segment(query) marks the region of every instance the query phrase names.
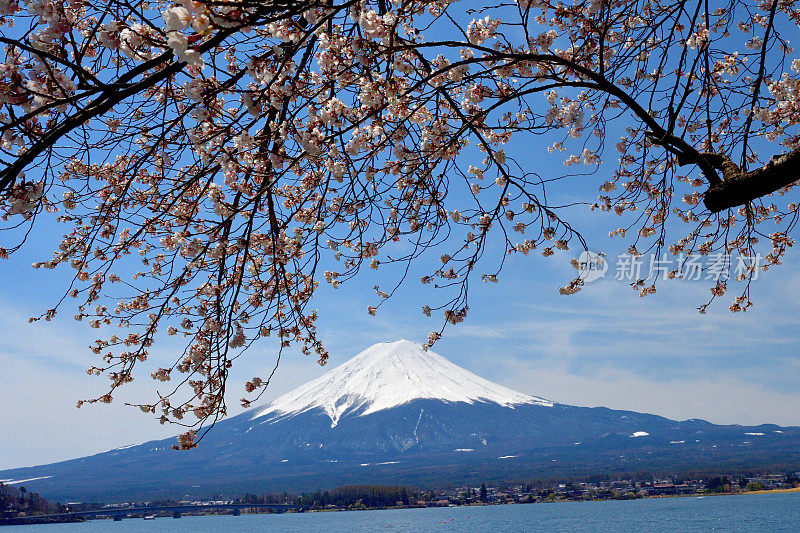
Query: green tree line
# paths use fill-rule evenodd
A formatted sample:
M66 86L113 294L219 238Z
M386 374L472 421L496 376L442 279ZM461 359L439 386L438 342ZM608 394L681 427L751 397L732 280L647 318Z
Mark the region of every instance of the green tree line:
M417 498L418 493L412 489L405 487L397 486L354 485L341 487L330 491L317 491L313 493L302 495L296 498L296 504L312 507L324 507L330 505L341 507L385 507L398 505L398 501L403 505L408 505Z

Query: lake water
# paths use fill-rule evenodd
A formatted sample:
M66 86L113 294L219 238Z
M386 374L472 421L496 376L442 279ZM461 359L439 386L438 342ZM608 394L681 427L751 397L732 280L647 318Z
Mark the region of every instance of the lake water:
M286 514L165 518L148 521L140 519L127 519L121 522L101 520L84 523L4 527L2 533L20 532L81 533L107 532L132 533L170 532L178 533L295 532L356 533L376 531L404 532L455 531L493 532L628 531L653 531L800 532L800 493L670 498L624 501L581 502L491 506Z

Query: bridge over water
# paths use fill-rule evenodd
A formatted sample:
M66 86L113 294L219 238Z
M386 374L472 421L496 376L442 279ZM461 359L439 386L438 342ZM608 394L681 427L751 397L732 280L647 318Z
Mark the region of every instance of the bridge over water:
M182 514L203 511L213 511L218 510L227 511L236 516L240 515L242 510L249 509L268 510L278 512L294 511L302 512L306 509L301 506L290 504L232 504L213 504L157 506L142 506L134 507L106 508L95 510L10 518L0 519L0 525L14 525L50 522L67 522L96 519L102 517L110 517L116 521L126 518L142 518L146 516L165 514L171 514L173 518L181 518Z

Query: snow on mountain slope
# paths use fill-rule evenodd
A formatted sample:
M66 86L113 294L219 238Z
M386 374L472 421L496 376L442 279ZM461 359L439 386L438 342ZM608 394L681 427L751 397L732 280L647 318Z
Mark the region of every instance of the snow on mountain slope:
M334 428L345 413L364 408L359 415L364 415L401 405L416 399L436 399L451 402L492 402L511 408L518 404L533 404L552 407L552 402L517 392L482 378L452 363L436 353L423 350L420 345L406 340L375 344L340 366L318 378L276 399L252 418L270 416L265 422L273 422L316 408L322 408L332 421Z

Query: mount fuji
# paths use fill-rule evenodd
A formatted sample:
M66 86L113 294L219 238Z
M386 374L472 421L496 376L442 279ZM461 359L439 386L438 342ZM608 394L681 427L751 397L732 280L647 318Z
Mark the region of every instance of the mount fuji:
M354 414L364 416L384 410L399 407L415 400L433 399L448 403L491 403L510 408L524 404L553 406L552 402L520 393L488 381L454 364L436 353L423 350L419 345L406 340L391 343L379 343L365 350L341 366L277 399L256 414L254 419L267 416L270 423L312 410L321 409L331 420L331 428L335 428L342 415Z
M644 471L674 473L692 470L796 469L800 459L800 427L717 425L698 419L679 421L635 412L570 406L517 392L479 377L415 343L404 341L376 344L335 369L265 405L218 423L196 448L187 452L172 452L173 439L153 441L59 463L0 471L0 481L18 482L52 500L112 501L199 497L270 491L308 491L350 484L408 484L424 487L514 479L527 480L548 476L607 474Z

